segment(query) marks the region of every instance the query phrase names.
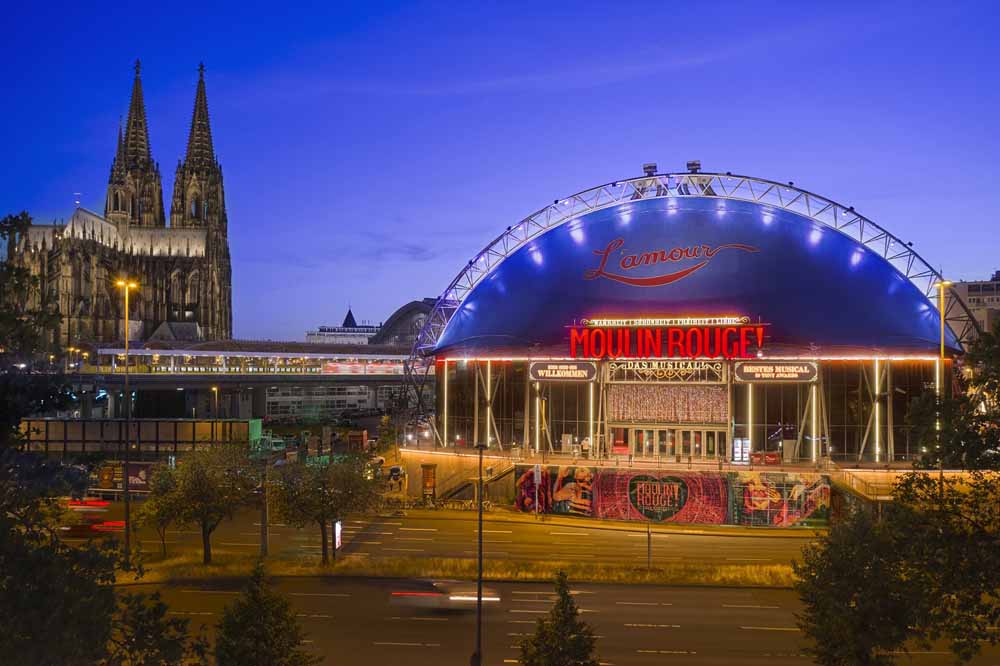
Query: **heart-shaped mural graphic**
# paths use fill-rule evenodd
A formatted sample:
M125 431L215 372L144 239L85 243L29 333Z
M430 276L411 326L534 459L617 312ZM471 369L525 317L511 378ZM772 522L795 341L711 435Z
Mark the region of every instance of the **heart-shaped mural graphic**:
M688 498L688 490L687 485L683 479L671 476L659 477L648 475L635 475L629 481L629 500L632 506L649 520L658 521L663 521L677 514L684 506Z

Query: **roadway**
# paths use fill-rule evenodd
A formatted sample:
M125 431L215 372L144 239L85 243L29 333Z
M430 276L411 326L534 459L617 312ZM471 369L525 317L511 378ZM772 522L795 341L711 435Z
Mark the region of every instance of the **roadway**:
M584 618L595 630L600 661L607 666L634 664L759 665L808 664L811 660L802 653L803 638L795 624L795 614L800 608L795 594L790 590L570 584ZM276 579L275 586L291 603L307 635L307 647L325 658L324 664L370 666L374 663L397 663L414 666L467 663L474 646L475 614L471 611L444 611L401 605L391 593L424 589L420 581L372 579L300 577ZM518 643L550 609L553 598L551 583L488 583L501 600L485 606L483 665L502 666L518 663ZM213 626L219 622L224 606L235 598L239 585L214 583L200 587L188 583L159 587L173 614L189 618L194 626ZM953 658L941 647L914 652L912 660L902 659L901 663L924 665L950 664ZM1000 664L1000 654L995 650L974 664Z
M621 527L589 520L538 520L500 510L484 515L484 549L487 558L523 561L554 561L646 564L648 542L644 525ZM365 557L421 557L470 558L476 555L476 513L469 511L412 511L401 517L360 517L343 523L343 554ZM713 530L694 526L652 530L652 560L661 563L684 561L742 564L785 564L797 558L802 546L815 537L811 531L794 532L794 536L756 535L749 529ZM251 553L259 551L259 512L245 511L220 525L212 537L213 553ZM311 553L319 556L321 546L319 529L315 526L298 528L278 522L269 523L269 554L280 557L295 557ZM201 547L200 532L193 526L180 526L167 530L168 552L197 551ZM145 551L158 552L158 538L150 528L139 532ZM100 519L120 520L122 511L117 504Z

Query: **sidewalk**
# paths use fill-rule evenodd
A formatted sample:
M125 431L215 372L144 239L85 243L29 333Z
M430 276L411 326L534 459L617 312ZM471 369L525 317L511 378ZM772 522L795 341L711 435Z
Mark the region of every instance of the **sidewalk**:
M718 525L666 524L650 523L650 531L657 534L694 535L712 535L716 536L812 539L827 532L826 528L783 528ZM555 516L550 514L526 514L504 507L498 507L484 515L484 522L523 523L624 532L647 533L647 523L627 521L603 520L590 518ZM476 511L465 511L438 509L410 509L405 512L408 518L476 521L477 515Z

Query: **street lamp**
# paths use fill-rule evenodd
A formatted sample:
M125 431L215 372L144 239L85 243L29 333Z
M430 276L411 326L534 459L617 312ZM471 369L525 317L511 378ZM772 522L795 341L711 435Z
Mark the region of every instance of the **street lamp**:
M218 386L212 386L211 391L213 392L214 400L214 407L213 414L215 419L219 419L218 410Z
M125 366L124 381L126 425L123 468L123 476L124 480L123 489L125 520L124 530L125 534L124 548L126 560L130 559L130 531L131 527L130 514L129 469L131 422L131 395L129 385L129 291L138 288L138 284L132 280L120 279L114 284L123 290L124 298L124 317L123 326L124 332Z
M950 281L942 279L935 284L938 290L939 300L940 336L940 356L936 376L936 405L937 409L936 420L936 432L939 463L939 479L941 491L943 493L944 482L943 469L943 453L941 449L941 416L942 396L944 381L945 355L945 289L954 283Z
M483 555L483 493L484 489L483 476L483 452L488 447L484 444L480 443L475 447L478 451L478 463L479 471L477 492L478 506L478 555L477 578L476 633L475 650L470 659L470 666L481 666L482 660L482 619Z

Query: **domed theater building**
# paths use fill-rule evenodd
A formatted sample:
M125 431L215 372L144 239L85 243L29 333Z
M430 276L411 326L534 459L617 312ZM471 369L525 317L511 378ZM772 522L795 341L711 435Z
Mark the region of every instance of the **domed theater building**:
M648 164L644 176L605 184L557 200L509 227L464 266L438 300L419 335L408 367L434 410L433 424L439 446L459 447L485 443L493 450L518 448L522 453L569 453L584 458L690 466L751 463L811 468L825 461L887 464L919 455L905 420L909 402L924 393L946 391L951 366L976 323L943 279L909 244L848 206L786 184L745 176L701 172L696 162L685 173L659 174Z

